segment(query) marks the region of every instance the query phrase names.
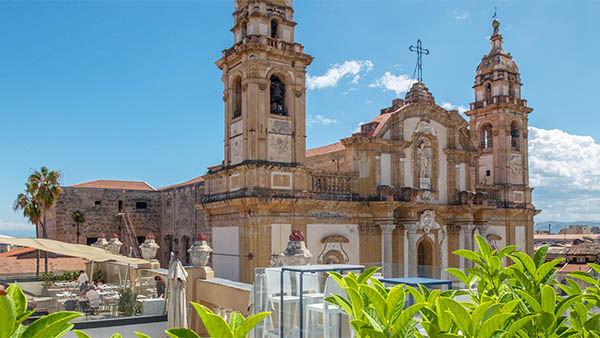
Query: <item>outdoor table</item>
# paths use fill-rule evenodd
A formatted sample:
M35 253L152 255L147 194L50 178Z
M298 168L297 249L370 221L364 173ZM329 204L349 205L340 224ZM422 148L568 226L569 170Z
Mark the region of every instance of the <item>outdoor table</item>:
M444 280L428 278L418 277L405 277L403 278L385 278L379 279L380 282L394 285L403 284L408 285L414 287L418 287L418 285L429 286L446 285L448 290L452 289L452 280ZM410 299L412 300L412 295ZM412 304L411 300L410 304Z
M321 264L319 265L286 266L281 268L280 277L280 308L279 321L280 337L284 337L283 317L284 307L284 273L287 271L300 273L299 284L300 295L299 296L299 337L304 338L303 325L303 278L304 273L329 272L335 271L341 273L345 271L364 271L364 265L333 264ZM340 321L340 331L341 329L341 319Z

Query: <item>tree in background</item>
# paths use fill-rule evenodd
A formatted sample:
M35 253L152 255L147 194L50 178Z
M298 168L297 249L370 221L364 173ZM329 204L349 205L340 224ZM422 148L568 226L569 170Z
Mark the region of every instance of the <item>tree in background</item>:
M74 211L72 215L72 219L75 223L76 221L77 231L76 235L77 237L77 244L81 244L79 243L80 231L80 225L81 223L85 223L85 214L78 210L76 211Z
M42 238L47 238L47 214L62 192L60 185L60 181L61 175L59 171L50 170L43 165L40 170L36 170L30 175L26 184L25 192L18 195L17 199L14 206L14 210L22 209L24 216L30 219L33 224L38 224L42 230ZM44 251L45 265L45 272L48 272L48 254ZM28 210L31 210L33 215L37 215L34 219L30 218ZM39 233L36 225L36 232L38 238Z
M29 222L35 225L36 231L36 237L39 237L39 229L41 218L42 211L39 203L35 200L30 192L32 189L30 184L26 183L25 193L21 193L18 195L13 207L15 211L20 209L23 213L23 216L29 220ZM37 255L36 276L39 276L39 265L40 253L37 249Z

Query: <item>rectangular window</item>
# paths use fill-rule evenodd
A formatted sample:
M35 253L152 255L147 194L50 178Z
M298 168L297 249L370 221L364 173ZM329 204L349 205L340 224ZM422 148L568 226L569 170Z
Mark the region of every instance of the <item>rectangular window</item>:
M95 207L96 206L100 206L101 205L101 201L97 200L94 202Z
M136 202L136 209L139 210L143 210L147 209L147 202Z
M489 170L486 171L486 176L489 176L487 177L491 176L491 171Z

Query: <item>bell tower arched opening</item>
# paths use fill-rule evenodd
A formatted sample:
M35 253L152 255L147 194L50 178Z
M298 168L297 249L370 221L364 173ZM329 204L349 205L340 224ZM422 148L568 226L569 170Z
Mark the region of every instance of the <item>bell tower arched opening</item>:
M285 104L285 99L286 91L285 84L281 81L279 77L272 75L270 78L270 110L271 114L286 116L288 115L287 110Z

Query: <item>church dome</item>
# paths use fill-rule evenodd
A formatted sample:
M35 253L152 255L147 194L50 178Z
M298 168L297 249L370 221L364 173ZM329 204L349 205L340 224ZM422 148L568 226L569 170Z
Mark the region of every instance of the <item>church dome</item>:
M502 47L502 36L499 32L500 21L494 20L492 24L494 31L490 39L492 47L489 53L483 57L481 62L477 68L477 75L491 72L499 70L504 70L513 73L518 73L519 71L518 67L510 54L505 52Z

